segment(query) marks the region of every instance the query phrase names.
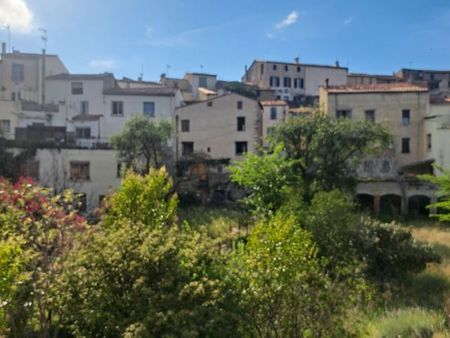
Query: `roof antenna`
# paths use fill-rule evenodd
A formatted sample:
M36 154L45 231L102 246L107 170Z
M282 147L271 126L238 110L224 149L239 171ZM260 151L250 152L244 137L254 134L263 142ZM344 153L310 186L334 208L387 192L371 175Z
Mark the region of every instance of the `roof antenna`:
M144 66L145 65L141 64L141 71L138 79L139 81L143 81L144 71Z
M46 50L47 48L47 43L48 39L47 30L43 28L39 28L38 30L42 32L41 39L43 42L43 49Z
M6 24L4 27L4 29L8 31L8 48L10 52L12 52L11 47L11 29L9 24Z

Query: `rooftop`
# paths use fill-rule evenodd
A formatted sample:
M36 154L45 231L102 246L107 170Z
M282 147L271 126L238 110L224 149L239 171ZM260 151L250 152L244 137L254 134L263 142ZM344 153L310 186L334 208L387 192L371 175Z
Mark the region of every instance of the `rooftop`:
M146 96L174 96L176 91L175 89L167 87L148 87L144 88L113 88L104 90L104 95L125 95Z
M81 114L74 116L72 119L72 121L88 122L100 120L99 119L104 116L103 115L87 114Z
M59 74L48 76L47 79L52 80L89 80L102 79L111 77L114 78L114 75L111 73L91 74L77 74L61 73L63 74Z
M292 62L273 61L265 60L254 60L249 68L249 69L253 67L254 64L258 62L263 63L277 64L284 65L288 65L306 67L330 68L336 69L347 70L348 72L348 67L342 67L338 65L333 65L315 64L311 64L299 62L300 63Z
M422 85L403 82L396 82L398 83L374 84L348 85L336 86L323 87L328 93L335 94L341 94L364 93L396 93L419 92L428 92L428 88Z
M217 75L216 74L202 73L192 72L194 73L186 73L186 75L202 76L213 77L217 77Z
M260 103L263 106L286 106L289 104L286 101L282 100L261 100Z

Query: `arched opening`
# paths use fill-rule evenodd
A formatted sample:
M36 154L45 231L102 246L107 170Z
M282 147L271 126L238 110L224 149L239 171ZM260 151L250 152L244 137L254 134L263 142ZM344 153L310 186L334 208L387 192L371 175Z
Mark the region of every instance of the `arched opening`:
M413 195L415 196L410 196L408 200L408 213L413 216L428 216L429 214L429 210L427 207L431 202L430 198L424 195Z
M374 200L374 196L369 194L357 194L355 198L355 201L360 210L367 212L373 212Z
M389 194L381 196L380 201L380 215L390 217L396 217L400 215L401 213L401 200L402 200L401 196L393 194Z

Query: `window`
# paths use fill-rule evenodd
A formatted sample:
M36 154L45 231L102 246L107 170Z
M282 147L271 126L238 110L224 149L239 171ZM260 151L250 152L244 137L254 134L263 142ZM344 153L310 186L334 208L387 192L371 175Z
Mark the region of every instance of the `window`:
M214 102L211 101L207 102L207 106L210 107L214 106L213 105L213 103Z
M301 71L301 67L299 66L297 66L297 72L300 72Z
M89 102L87 101L81 101L80 104L80 113L83 114L88 114L89 112Z
M11 77L12 81L18 82L24 80L24 65L22 64L12 64L12 72Z
M242 155L246 153L247 153L247 142L235 142L235 153L237 156Z
M7 134L11 132L11 124L10 120L0 120L0 135L2 135Z
M184 156L188 155L193 154L194 150L194 143L192 142L182 142L182 156Z
M147 117L155 117L155 103L153 102L144 102L143 105L143 115Z
M88 180L90 179L89 170L90 165L89 162L85 162L74 161L70 162L70 179L75 180Z
M275 76L271 76L273 77L270 77L270 86L273 87L279 87L280 85L280 78Z
M404 126L408 126L410 123L410 110L402 110L402 123Z
M403 154L407 154L410 153L410 138L402 138L402 152Z
M13 92L11 94L11 101L16 101L16 94L17 93Z
M123 102L121 101L112 101L112 115L115 116L123 116Z
M388 173L391 169L391 165L389 161L388 160L384 160L382 164L381 172L384 173Z
M270 112L270 120L276 120L277 118L277 108L275 107L271 107Z
M211 148L209 147L207 147L207 152L210 153L211 152Z
M207 77L203 76L200 76L199 79L199 87L202 87L207 88Z
M291 87L291 78L289 77L284 77L284 87Z
M117 178L121 178L122 177L123 169L123 163L121 162L117 162L116 171L116 176Z
M181 131L184 132L189 132L190 130L190 120L181 120Z
M241 101L237 101L237 108L238 110L242 110L243 108L243 102Z
M366 110L365 113L365 120L368 122L373 122L371 123L375 122L375 110Z
M262 76L264 73L264 64L261 64L260 69Z
M286 72L290 69L289 68L288 65L285 65L284 68Z
M246 128L245 123L245 117L237 117L237 131L245 131Z
M35 180L39 180L39 161L33 160L27 160L21 167L21 175L25 177L29 177Z
M336 113L336 118L351 118L351 110L337 110Z
M304 86L304 80L301 78L295 78L294 81L294 88L303 88Z
M81 82L72 82L71 85L71 91L72 95L82 95L83 93L83 83Z
M431 133L429 133L426 135L427 141L426 139L427 143L427 150L431 150L432 148L432 137Z
M275 63L272 67L273 70L277 70L277 66Z
M76 138L83 139L90 139L91 137L91 129L88 127L80 127L75 129L76 137Z

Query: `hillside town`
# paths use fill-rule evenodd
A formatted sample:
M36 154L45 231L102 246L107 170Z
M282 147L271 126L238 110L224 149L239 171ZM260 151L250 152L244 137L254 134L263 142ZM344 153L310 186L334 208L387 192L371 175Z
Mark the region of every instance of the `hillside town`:
M7 46L3 42L0 65L0 127L2 137L8 140L9 148L18 150L24 142L33 142L37 147L37 153L21 169L23 174L36 179L42 184L58 191L70 187L83 195L85 210L92 210L98 207L105 195L119 186L122 167L120 159L109 143L110 138L121 131L128 120L137 114L152 120L168 120L173 126L174 132L169 149L172 167L196 154L201 155L202 161L182 172L177 179L182 183L187 180L198 182L185 189L198 189L199 184L208 187L204 193L207 202L218 190L226 200L231 192L227 184L226 164L240 159L246 152L258 152L265 144L274 127L293 117L321 112L334 117L388 124L393 136L393 147L380 156L367 158L358 170L360 179L356 192L358 201L376 213L387 204L404 214L412 210L426 212L425 206L438 200L436 193L429 185L417 182L415 175L433 172L433 163L445 168L450 166L450 71L414 69L402 69L391 75L353 73L338 62L332 65L306 64L296 57L292 62L254 60L245 70L240 81L220 81L220 75L188 72L181 78L171 78L162 73L159 80L151 81L127 78L117 79L112 73L92 74L72 74L58 55L43 53L7 52Z

